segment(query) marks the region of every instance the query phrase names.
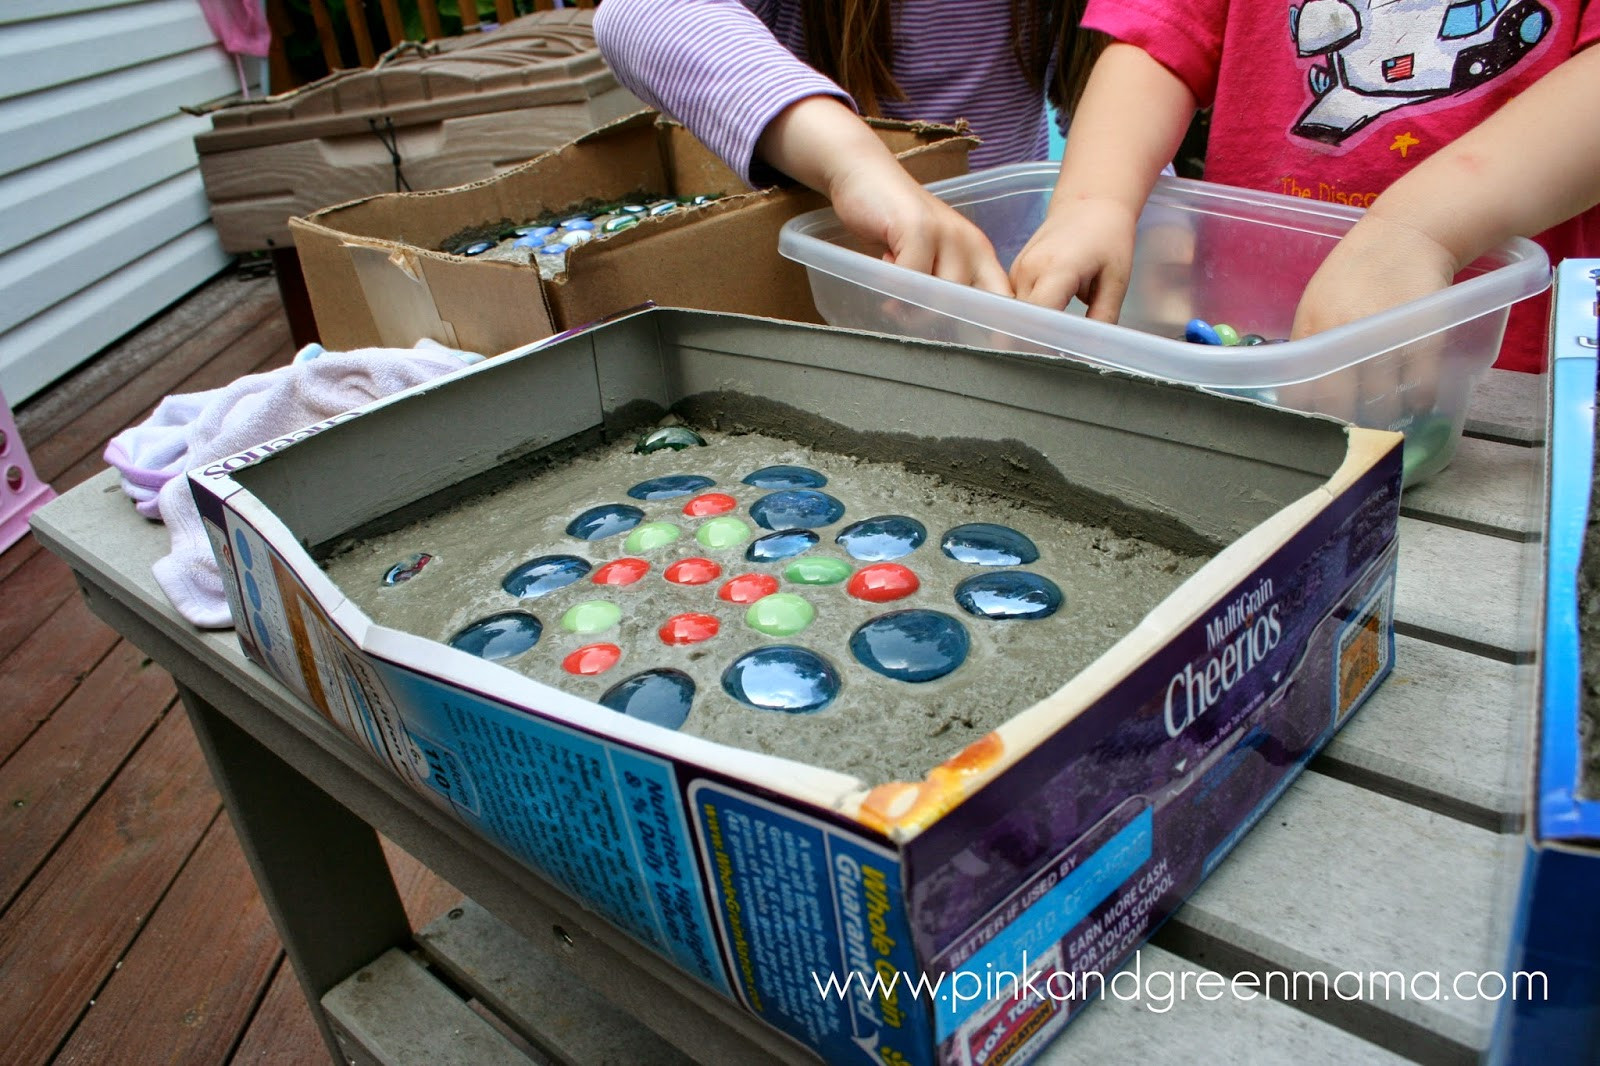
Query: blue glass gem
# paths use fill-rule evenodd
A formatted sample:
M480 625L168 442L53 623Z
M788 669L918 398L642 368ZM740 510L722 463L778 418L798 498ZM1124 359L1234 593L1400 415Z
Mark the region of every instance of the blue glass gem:
M491 661L503 660L519 654L533 647L539 641L542 631L542 624L536 617L521 611L509 611L486 617L467 626L448 640L450 646Z
M1196 318L1188 322L1185 329L1184 339L1192 343L1196 343L1221 346L1222 342L1216 330L1208 323L1203 320Z
M1027 536L1007 526L987 523L973 523L956 527L947 531L940 546L946 555L960 562L988 566L1012 566L1032 563L1040 557L1037 547Z
M567 534L587 541L596 541L631 530L643 520L645 514L639 508L624 504L607 504L590 508L573 519L566 528Z
M750 513L758 524L769 530L784 530L792 528L810 528L828 525L839 520L844 514L844 505L831 495L815 490L785 490L768 494L751 505Z
M744 483L759 488L773 490L811 488L821 488L827 484L827 478L819 472L805 467L786 465L776 465L763 468L753 472L742 479Z
M542 247L546 244L543 238L530 235L523 235L514 240L512 246L515 248L524 248L537 249Z
M681 426L668 426L648 433L638 441L634 449L636 453L649 453L668 448L675 450L681 450L693 446L704 446L706 443L703 437L693 431Z
M590 572L591 564L582 558L565 554L540 556L523 563L507 573L502 582L502 588L510 595L525 599L539 597L577 581Z
M758 538L747 547L745 554L747 560L755 562L775 561L792 557L808 550L819 542L820 538L816 533L801 529L790 529L776 532Z
M754 708L792 713L809 713L821 710L831 703L840 689L840 679L837 671L827 660L807 649L791 645L775 645L756 649L737 658L722 674L722 685L725 691L736 700Z
M627 495L636 499L650 501L666 499L699 492L714 485L715 481L710 478L698 475L670 475L649 479L639 483L627 490Z
M865 666L889 678L909 682L926 682L949 674L965 661L969 648L968 633L957 619L941 612L918 609L910 609L882 615L861 625L851 637L849 644L852 654Z
M658 669L639 673L622 681L605 692L598 701L604 706L637 719L672 729L678 729L688 716L695 692L695 683L686 673L672 669Z
M566 230L581 230L592 231L596 228L594 223L589 218L580 216L562 221L560 227Z
M910 553L925 542L927 534L925 526L914 518L898 515L885 515L859 521L847 527L836 536L836 542L857 560L878 562L898 559Z
M474 242L470 243L460 249L459 254L466 256L475 256L487 251L495 247L495 242L484 240Z
M393 586L409 580L417 575L433 557L426 553L417 553L391 566L386 572L382 580L385 586Z
M528 225L514 228L513 232L520 236L530 236L536 238L546 238L558 232L557 227L549 225Z
M1029 620L1047 618L1062 606L1063 596L1058 586L1047 578L1024 571L1000 571L975 575L960 582L955 589L955 601L967 612L979 617L998 620Z

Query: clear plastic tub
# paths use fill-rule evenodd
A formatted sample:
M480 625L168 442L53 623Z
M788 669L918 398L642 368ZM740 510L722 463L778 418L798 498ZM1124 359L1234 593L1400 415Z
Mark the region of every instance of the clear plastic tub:
M846 232L831 209L810 212L788 221L780 232L780 253L807 266L817 310L829 324L983 347L1061 354L1109 367L1190 383L1300 410L1325 413L1366 426L1404 431L1406 484L1414 484L1445 468L1456 449L1472 387L1497 356L1510 304L1544 290L1549 285L1549 259L1535 242L1516 237L1475 262L1447 290L1296 342L1220 348L1182 341L1186 321L1196 317L1273 339L1287 337L1299 297L1318 264L1363 212L1357 208L1164 176L1158 182L1141 217L1130 286L1118 325L1090 321L1077 301L1066 311L1053 311L888 264ZM1043 163L1000 167L931 184L927 188L981 227L1007 267L1043 220L1059 167Z

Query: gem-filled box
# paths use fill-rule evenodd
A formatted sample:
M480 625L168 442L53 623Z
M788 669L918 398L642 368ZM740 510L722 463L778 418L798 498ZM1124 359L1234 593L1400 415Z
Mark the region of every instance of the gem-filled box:
M1224 856L1390 669L1401 436L1034 355L984 351L731 315L655 308L521 349L190 474L222 567L243 649L401 778L720 996L835 1063L1025 1062L1090 1000L1091 973L1108 977ZM471 593L439 596L429 637L378 621L358 600L427 591L465 557L447 541L393 541L456 509L511 497L538 485L533 517L469 519L496 551ZM832 758L845 735L875 729L887 747L901 736L923 730L885 772ZM734 713L776 736L789 724L818 731L810 749L741 738ZM879 994L861 982L896 973L940 983L933 995ZM1102 630L1077 661L1049 652L1095 621ZM1036 973L1038 995L983 979L998 970ZM1132 596L1140 550L1161 584ZM961 705L943 729L927 728L926 709ZM1131 567L1090 590L1080 570ZM736 722L719 733L694 724L705 713ZM830 736L829 718L849 710L858 720Z

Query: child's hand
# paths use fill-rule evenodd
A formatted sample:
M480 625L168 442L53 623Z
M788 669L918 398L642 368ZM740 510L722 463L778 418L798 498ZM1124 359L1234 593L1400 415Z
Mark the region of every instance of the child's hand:
M1406 222L1368 213L1350 229L1312 276L1298 304L1290 336L1292 340L1339 326L1439 291L1451 285L1455 271L1455 258L1449 250L1418 228Z
M1121 201L1108 199L1077 199L1053 209L1013 262L1010 277L1018 298L1053 309L1064 309L1075 295L1087 305L1089 318L1115 323L1128 287L1138 214Z
M946 280L1007 296L1013 295L1011 286L988 239L977 226L916 182L891 156L886 167L878 160L868 161L841 174L828 190L833 207L847 229L860 239L887 249L883 257L886 261Z

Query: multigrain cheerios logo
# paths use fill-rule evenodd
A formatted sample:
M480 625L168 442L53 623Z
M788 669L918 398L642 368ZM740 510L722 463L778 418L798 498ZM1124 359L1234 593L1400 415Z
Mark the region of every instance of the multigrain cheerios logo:
M1209 657L1197 666L1193 661L1173 675L1167 687L1164 705L1164 726L1169 737L1175 738L1209 710L1260 663L1281 642L1282 632L1278 604L1272 602L1274 592L1272 580L1267 577L1255 588L1242 594L1206 624Z

